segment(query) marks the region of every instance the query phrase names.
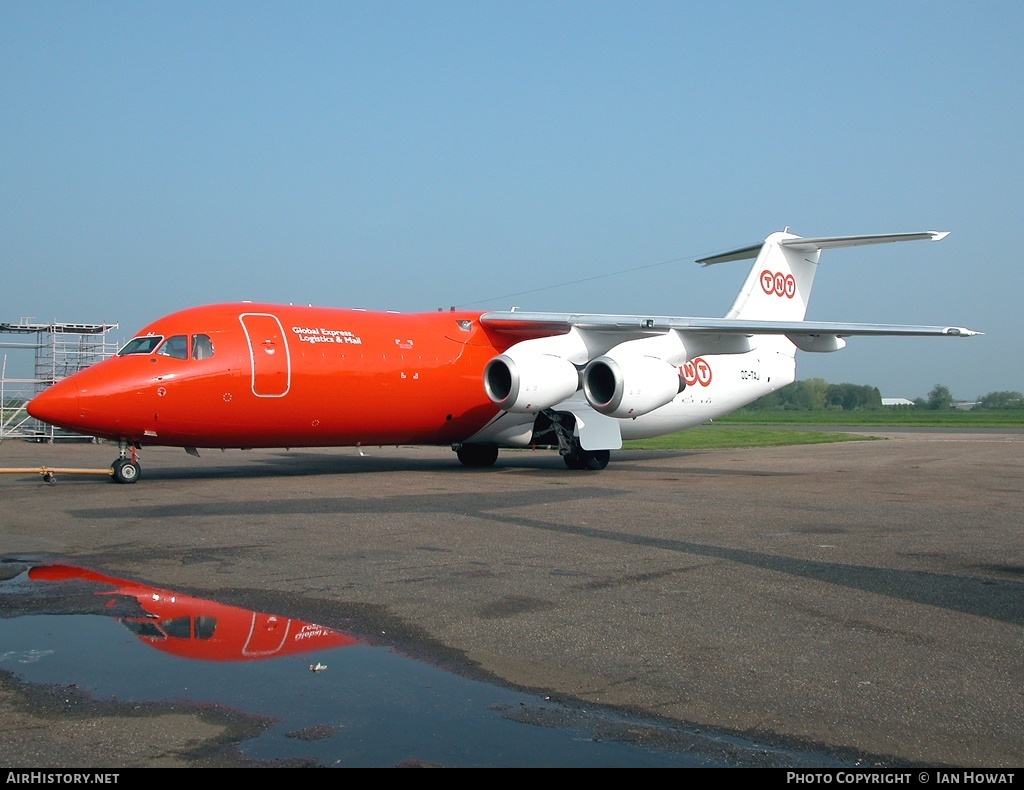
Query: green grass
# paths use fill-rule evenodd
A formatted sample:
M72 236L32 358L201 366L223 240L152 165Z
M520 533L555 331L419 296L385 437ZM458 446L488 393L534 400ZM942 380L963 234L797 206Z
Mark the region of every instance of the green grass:
M741 427L716 424L699 426L669 435L642 440L631 440L624 442L623 449L652 449L693 450L798 445L870 440L879 438L868 435L828 431L795 430L766 427Z
M764 410L734 412L708 425L699 426L670 435L644 440L632 440L624 443L624 449L675 449L690 450L811 444L878 439L868 434L823 430L808 430L806 426L870 427L976 428L1024 428L1024 410L979 410L969 411L893 410L884 409L865 411L821 410L805 411ZM785 426L802 426L791 429Z
M879 427L891 426L948 428L952 427L975 428L1024 428L1024 409L955 411L951 410L879 410L849 411L824 409L804 411L767 410L759 411L737 411L718 419L716 423L732 425L813 425Z

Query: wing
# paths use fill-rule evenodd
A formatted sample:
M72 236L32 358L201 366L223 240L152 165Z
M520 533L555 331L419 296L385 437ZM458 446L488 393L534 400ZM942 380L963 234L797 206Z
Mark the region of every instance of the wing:
M512 311L490 311L480 317L481 324L489 328L510 333L534 334L539 330L554 333L568 332L571 328L623 333L623 339L661 334L670 329L699 334L780 335L834 335L840 337L863 335L888 336L972 336L984 334L964 327L860 323L797 321L768 321L721 318L527 312Z
M842 349L846 344L845 338L853 336L910 336L965 337L984 334L964 327L829 322L753 320L749 319L553 313L530 313L514 311L485 312L480 318L481 324L491 329L512 334L536 334L539 330L556 336L575 330L591 337L601 336L603 343L589 343L609 348L616 343L672 334L678 335L689 359L704 354L737 354L751 350L750 339L759 336L778 336L787 338L796 348L809 352L830 352Z

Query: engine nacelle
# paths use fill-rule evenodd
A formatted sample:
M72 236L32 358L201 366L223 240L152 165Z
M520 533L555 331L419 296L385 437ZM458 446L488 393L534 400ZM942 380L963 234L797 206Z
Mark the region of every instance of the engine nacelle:
M592 360L583 372L583 388L588 402L598 412L616 418L627 418L640 416L669 403L685 386L678 368L662 360L653 357L627 354L619 356L609 354Z
M505 411L520 413L537 413L570 397L579 389L580 377L576 363L581 364L586 361L588 354L586 345L577 331L572 330L567 334L524 341L509 348L502 354L490 360L484 370L484 384L487 395L494 405Z
M489 399L500 409L511 412L537 412L550 407L574 394L579 387L579 373L576 367L565 358L548 355L514 355L506 353L490 360L484 370L484 384Z
M687 352L681 334L672 330L659 335L627 341L614 347L604 355L591 361L584 370L582 381L584 392L589 403L597 412L616 418L627 418L640 416L669 403L686 386L677 366L687 359Z

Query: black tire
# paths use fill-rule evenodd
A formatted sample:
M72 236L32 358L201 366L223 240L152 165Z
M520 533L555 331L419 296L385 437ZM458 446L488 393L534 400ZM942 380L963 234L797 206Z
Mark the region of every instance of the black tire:
M585 467L585 458L583 457L586 451L577 450L563 456L564 463L570 470L583 470Z
M563 456L563 460L568 468L574 470L600 471L607 467L610 460L610 451L606 450L588 451L581 449L577 449Z
M112 469L112 478L114 482L124 484L135 483L139 478L141 471L140 466L129 459L119 459L114 462Z
M497 460L499 449L496 445L464 445L458 448L456 452L459 460L464 466L472 468L482 468L492 466Z

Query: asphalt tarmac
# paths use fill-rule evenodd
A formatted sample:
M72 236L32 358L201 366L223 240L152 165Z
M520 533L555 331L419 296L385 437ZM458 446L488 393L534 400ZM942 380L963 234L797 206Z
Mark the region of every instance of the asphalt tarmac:
M54 486L31 474L0 475L0 557L55 557L121 577L230 604L368 634L384 632L408 651L490 679L584 705L607 706L770 743L868 755L885 764L1003 768L1024 766L1024 433L882 432L879 440L811 446L704 451L620 451L603 472L572 472L551 451L504 452L492 470L464 470L447 447L204 452L199 460L171 448L143 448L141 481L120 486L100 477L59 475ZM20 767L244 765L232 747L255 725L219 711L93 703L74 689L31 686L0 670L0 753L5 764ZM0 467L104 467L116 454L110 444L46 444L8 440L0 444Z

